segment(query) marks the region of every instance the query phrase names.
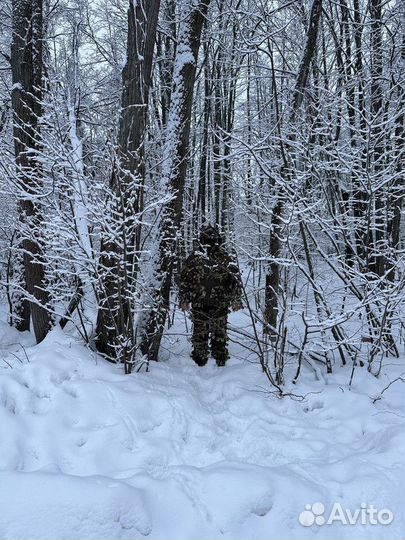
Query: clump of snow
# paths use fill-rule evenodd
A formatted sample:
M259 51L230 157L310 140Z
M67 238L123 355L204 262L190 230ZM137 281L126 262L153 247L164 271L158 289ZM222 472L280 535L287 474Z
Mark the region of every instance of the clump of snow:
M51 539L60 538L122 538L123 536L133 538L147 536L151 531L151 523L146 513L140 491L124 483L97 476L79 477L57 474L56 470L23 473L19 472L0 472L0 506L6 509L6 515L0 515L0 538L13 538Z
M57 328L38 347L25 342L26 356L10 354L10 345L19 335L4 324L0 325L1 354L8 363L0 363L0 538L151 538L155 539L250 538L354 538L401 538L404 528L404 410L402 382L395 383L381 395L383 388L404 370L397 359L388 362L379 380L359 367L350 390L348 384L352 367L335 366L334 373L319 381L312 367L304 365L298 384L289 389L303 399L279 398L272 394L257 363L244 361L240 345L231 344L232 357L225 368L218 368L212 359L205 368L199 368L190 360L188 340L178 334L184 332L184 319L179 319L163 342L168 361L151 364L150 371L123 375L122 367L107 363ZM395 517L391 525L300 525L298 518L306 505L321 501L329 510L335 502L354 511L364 503L391 510ZM244 313L232 315L232 325L247 326Z

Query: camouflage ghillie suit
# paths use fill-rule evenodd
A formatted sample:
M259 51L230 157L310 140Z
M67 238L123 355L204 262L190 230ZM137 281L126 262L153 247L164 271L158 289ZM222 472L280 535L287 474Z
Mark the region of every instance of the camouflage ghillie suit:
M242 306L241 300L242 290L241 280L236 260L222 247L222 239L218 229L213 226L207 226L202 229L200 237L200 249L193 252L186 261L181 272L179 302L182 309L188 309L191 302L191 312L193 323L192 345L193 345L192 357L199 366L205 365L208 359L210 337L211 352L218 366L224 366L229 356L227 348L227 317L229 308L238 309Z

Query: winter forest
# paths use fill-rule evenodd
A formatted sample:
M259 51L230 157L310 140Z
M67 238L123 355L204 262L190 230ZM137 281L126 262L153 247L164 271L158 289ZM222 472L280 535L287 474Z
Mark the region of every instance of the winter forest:
M0 539L254 539L400 539L405 531L404 273L405 121L405 0L2 0L0 12Z

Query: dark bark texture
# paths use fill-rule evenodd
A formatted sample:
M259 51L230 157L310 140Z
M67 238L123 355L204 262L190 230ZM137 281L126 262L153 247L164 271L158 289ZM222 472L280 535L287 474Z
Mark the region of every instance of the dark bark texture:
M168 310L174 265L176 258L176 240L182 218L184 188L188 161L189 141L192 105L198 55L204 18L211 0L203 0L195 7L191 7L184 24L183 32L179 36L175 60L174 76L169 117L168 137L170 140L166 141L166 148L170 148L170 155L166 151L166 181L168 190L172 195L171 201L162 208L162 216L156 238L157 247L153 265L153 282L141 325L141 350L149 359L157 360L162 336Z
M129 363L134 351L133 321L132 317L140 244L141 227L138 218L143 206L143 194L145 175L145 145L147 114L153 55L155 43L160 0L151 0L136 2L130 0L128 10L127 61L122 74L122 105L118 137L117 162L111 177L111 188L115 198L113 218L118 227L116 240L103 240L102 245L101 270L103 274L103 286L100 295L100 306L97 319L96 338L97 349L113 359Z
M43 341L50 327L50 315L46 308L48 297L45 287L45 274L39 238L41 219L38 201L42 183L42 173L38 155L40 148L39 124L42 112L41 104L43 80L43 9L42 0L12 0L12 13L13 35L11 51L12 78L13 82L12 101L14 125L13 129L16 165L19 188L19 214L22 232L21 243L24 254L24 287L28 294L29 303L25 299L21 313L22 317L19 327L22 331L30 328L30 315L37 342Z

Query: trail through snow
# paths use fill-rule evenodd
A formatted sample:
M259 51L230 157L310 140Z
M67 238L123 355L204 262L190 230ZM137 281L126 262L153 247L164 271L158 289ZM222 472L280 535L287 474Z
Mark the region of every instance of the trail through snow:
M188 358L189 346L184 338L166 338L167 361L153 364L149 373L122 374L122 367L108 364L58 329L54 330L41 345L33 346L28 335L19 335L0 322L0 429L0 538L112 538L194 539L217 538L297 539L316 538L391 539L404 537L404 395L402 382L395 383L374 403L383 388L404 370L399 361L389 359L380 380L358 368L351 391L348 387L351 367L335 366L335 372L319 382L313 370L305 366L298 384L290 389L304 399L279 398L273 396L257 363L240 360L241 350L234 343L231 348L232 357L225 368L218 368L211 359L205 368L199 368ZM303 527L297 520L305 505L322 501L326 514L335 502L354 511L364 503L391 510L395 517L391 525L343 524ZM178 321L177 331L184 330L183 321ZM18 337L25 347L13 345Z

